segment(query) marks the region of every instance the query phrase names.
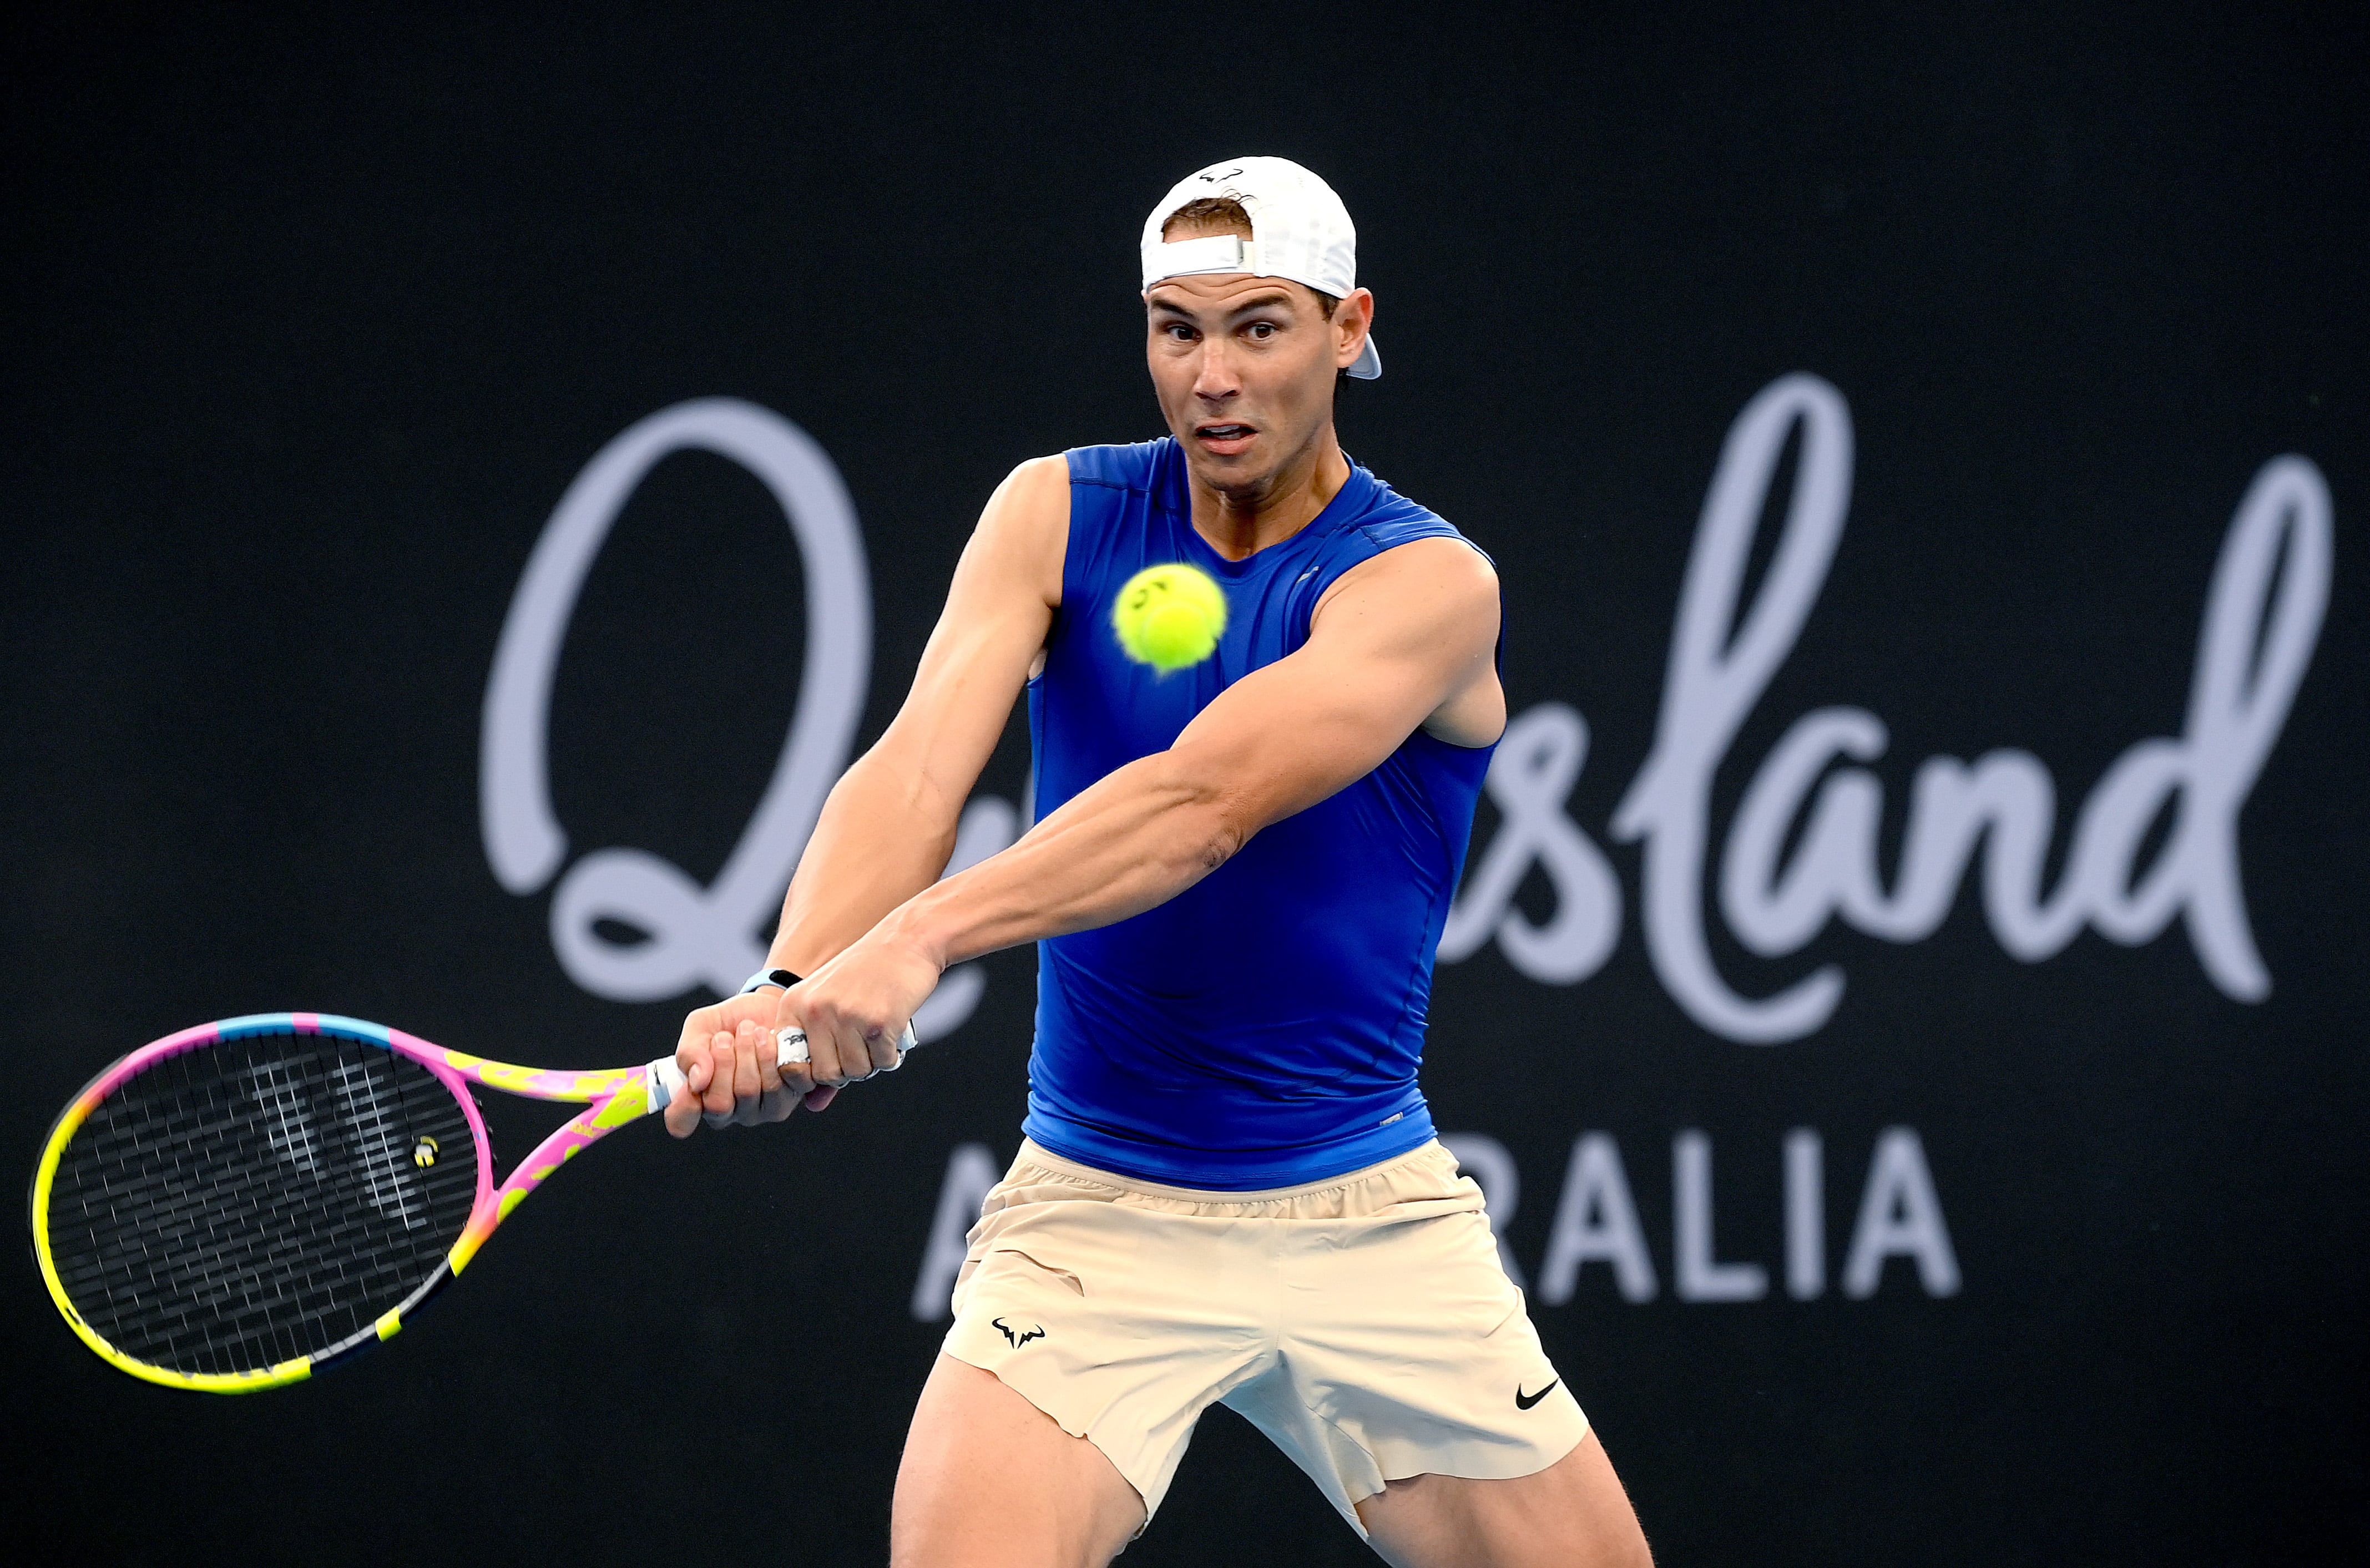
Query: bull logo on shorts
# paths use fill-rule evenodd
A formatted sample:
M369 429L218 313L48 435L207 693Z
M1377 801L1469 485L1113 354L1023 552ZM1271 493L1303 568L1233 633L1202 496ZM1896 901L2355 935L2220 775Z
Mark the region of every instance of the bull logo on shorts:
M1011 1346L1016 1349L1025 1345L1033 1340L1044 1338L1047 1331L1041 1325L1026 1331L1018 1331L998 1317L991 1320L992 1325L1001 1332Z

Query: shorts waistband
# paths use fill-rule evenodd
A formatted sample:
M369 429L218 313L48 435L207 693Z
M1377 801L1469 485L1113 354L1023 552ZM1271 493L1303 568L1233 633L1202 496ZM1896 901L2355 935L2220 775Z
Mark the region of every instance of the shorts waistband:
M1209 1190L1164 1184L1086 1165L1059 1155L1024 1136L1015 1163L1030 1164L1049 1172L1133 1193L1215 1206L1264 1205L1285 1202L1352 1187L1412 1165L1451 1159L1446 1148L1435 1139L1391 1159L1319 1181L1278 1188L1253 1190Z

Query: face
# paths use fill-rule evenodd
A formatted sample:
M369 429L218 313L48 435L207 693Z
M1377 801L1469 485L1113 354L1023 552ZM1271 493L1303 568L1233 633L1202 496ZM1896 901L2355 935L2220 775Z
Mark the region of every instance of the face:
M1337 371L1354 361L1371 314L1372 295L1362 288L1340 302L1329 321L1317 294L1297 282L1248 274L1220 273L1167 279L1147 291L1148 364L1164 416L1197 478L1223 491L1256 494L1316 446L1330 424Z

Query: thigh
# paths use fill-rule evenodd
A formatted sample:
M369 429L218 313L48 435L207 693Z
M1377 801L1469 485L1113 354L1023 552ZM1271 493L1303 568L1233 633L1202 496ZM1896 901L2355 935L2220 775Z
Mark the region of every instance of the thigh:
M1389 1482L1383 1492L1360 1503L1356 1509L1375 1548L1395 1568L1649 1568L1651 1560L1641 1528L1601 1444L1593 1431L1569 1455L1542 1471L1514 1479L1478 1480L1430 1474Z
M1394 1209L1364 1221L1313 1228L1290 1272L1282 1360L1290 1397L1261 1385L1269 1403L1251 1418L1313 1477L1345 1517L1398 1477L1435 1476L1484 1480L1530 1477L1554 1469L1584 1440L1589 1424L1568 1384L1551 1363L1502 1264L1485 1216L1474 1210L1409 1218Z
M1145 1521L1145 1508L1134 1489L1094 1444L1068 1433L993 1374L942 1355L922 1392L901 1463L892 1506L891 1563L895 1568L1102 1568L1122 1550Z
M1099 1201L1047 1198L996 1209L977 1227L942 1355L995 1378L1066 1433L1090 1441L1133 1488L1148 1512L1156 1512L1203 1407L1254 1372L1269 1351L1259 1311L1244 1309L1240 1278L1272 1271L1256 1247L1246 1247L1246 1228Z

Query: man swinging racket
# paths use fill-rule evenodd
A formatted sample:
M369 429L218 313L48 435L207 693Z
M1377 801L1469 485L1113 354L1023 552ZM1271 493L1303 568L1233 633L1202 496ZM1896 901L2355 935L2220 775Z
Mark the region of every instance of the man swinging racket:
M1496 665L1501 602L1491 565L1451 526L1344 456L1332 421L1336 375L1378 376L1371 293L1354 285L1354 227L1331 188L1290 160L1260 156L1214 164L1177 184L1142 231L1148 363L1169 437L1025 462L994 493L965 551L903 710L830 795L790 889L767 971L742 997L689 1014L677 1057L693 1090L667 1109L669 1129L779 1119L897 1063L900 1032L950 964L1028 941L1040 944L1039 1009L1021 1154L984 1202L954 1294L955 1320L921 1396L895 1488L891 1560L909 1567L1106 1564L1156 1512L1202 1409L1224 1401L1283 1447L1386 1560L1407 1566L1646 1563L1647 1544L1605 1453L1501 1271L1478 1191L1438 1142L1417 1080L1435 946L1461 870L1476 800L1506 713ZM961 807L1025 686L1035 750L1036 826L1009 849L942 882ZM1208 656L1163 671L1120 628L1121 590L1148 568L1185 566L1172 576L1225 611ZM812 1063L777 1070L772 1030L802 1027Z

